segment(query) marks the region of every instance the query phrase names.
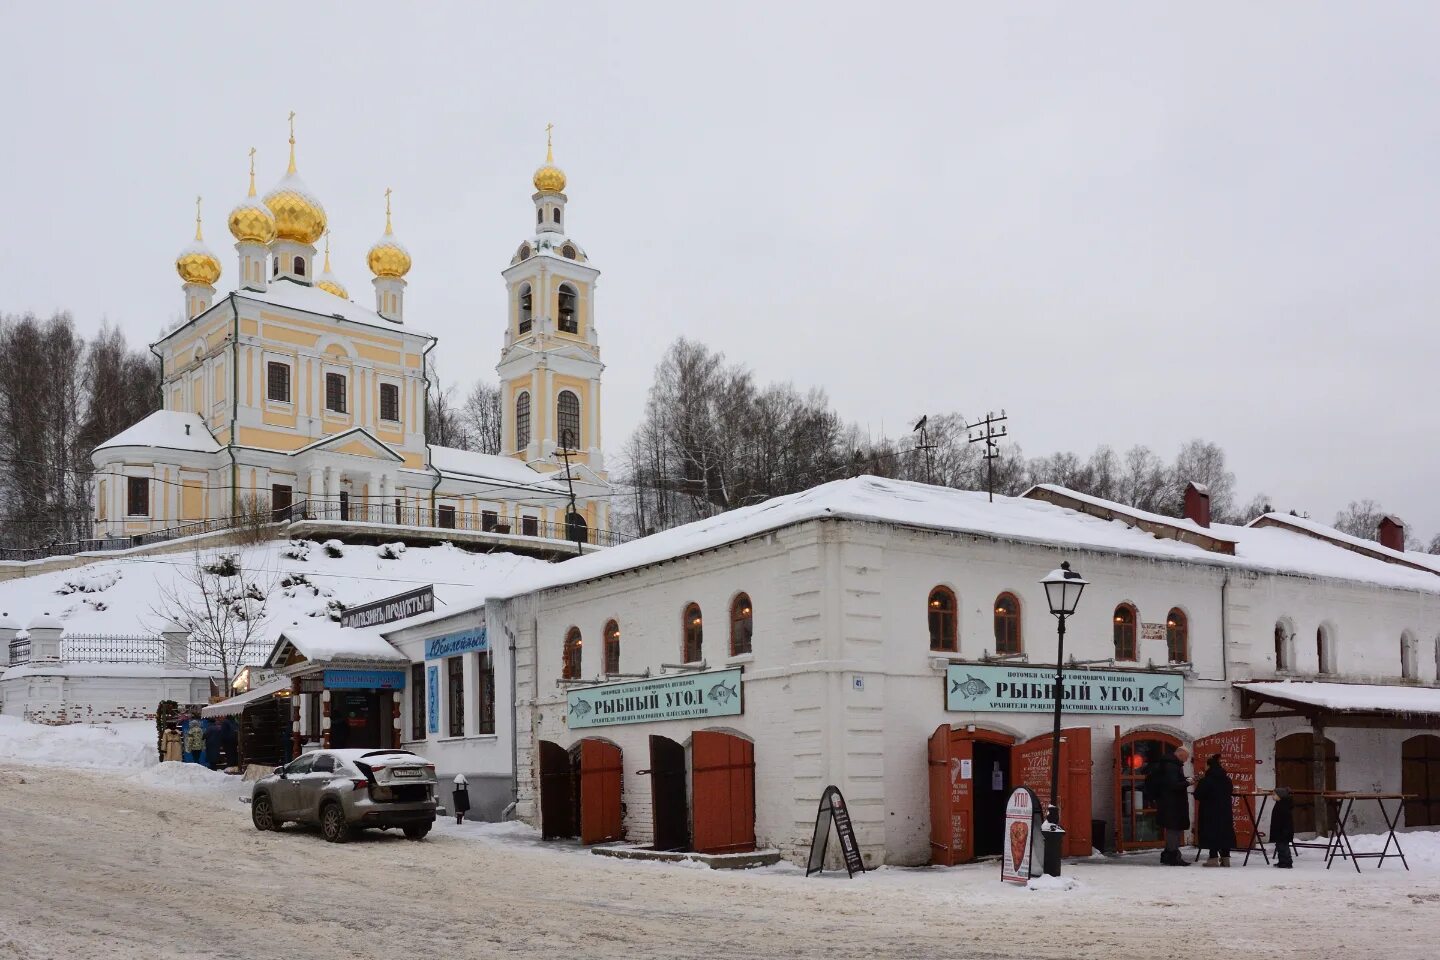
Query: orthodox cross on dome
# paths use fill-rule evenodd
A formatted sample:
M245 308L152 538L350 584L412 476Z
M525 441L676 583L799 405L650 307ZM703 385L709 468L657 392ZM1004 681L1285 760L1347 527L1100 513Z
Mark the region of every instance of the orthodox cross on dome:
M203 239L201 229L201 207L202 197L197 194L196 201L196 229L195 240L200 241Z
M255 181L255 161L256 149L252 146L249 150L250 169L249 173L250 179L248 195L250 197L256 196Z
M547 163L553 163L553 153L552 134L554 123L547 123L546 127L547 141Z
M391 221L391 199L392 190L388 186L385 192L386 204L386 224L385 235L392 235L393 231Z
M288 114L289 128L289 136L290 154L288 172L290 174L296 174L295 153L295 147L294 120L296 116L296 112L292 110Z

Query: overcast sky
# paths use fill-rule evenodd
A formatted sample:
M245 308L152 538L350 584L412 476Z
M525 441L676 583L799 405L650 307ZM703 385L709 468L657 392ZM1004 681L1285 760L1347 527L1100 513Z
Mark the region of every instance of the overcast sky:
M556 158L569 177L569 227L602 272L595 309L605 369L604 444L613 459L637 422L656 360L675 336L692 336L749 365L759 377L824 387L843 416L897 435L922 413L1007 408L1013 437L1029 455L1145 443L1170 460L1183 440L1200 435L1224 445L1243 500L1260 491L1327 522L1349 499L1376 498L1427 539L1440 531L1437 270L1440 211L1440 6L1433 4L1158 4L724 4L703 16L687 4L401 4L69 5L8 2L0 81L9 93L0 161L0 312L70 310L87 334L108 318L136 344L150 341L183 305L172 258L191 237L194 195L205 195L207 238L225 266L219 287L232 290L237 271L224 216L246 189L246 150L257 146L262 194L284 173L287 111L298 111L299 172L329 211L336 271L357 301L374 305L363 254L383 229L383 189L393 186L396 230L413 254L406 322L441 337L441 375L449 383L493 378L505 320L501 269L532 226L530 175L544 156L544 124L554 121Z

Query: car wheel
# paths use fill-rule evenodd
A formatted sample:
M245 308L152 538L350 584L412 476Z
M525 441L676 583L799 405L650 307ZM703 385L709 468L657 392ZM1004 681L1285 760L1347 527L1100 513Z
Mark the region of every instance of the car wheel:
M339 803L331 802L322 809L320 816L322 834L326 841L334 843L344 843L352 838L352 829L345 819L344 811Z
M407 825L403 827L404 834L407 839L417 841L422 840L427 836L431 829L431 823L424 823L420 824Z
M252 822L258 831L278 831L281 827L281 822L276 819L270 798L263 794L254 799L251 805L252 811Z

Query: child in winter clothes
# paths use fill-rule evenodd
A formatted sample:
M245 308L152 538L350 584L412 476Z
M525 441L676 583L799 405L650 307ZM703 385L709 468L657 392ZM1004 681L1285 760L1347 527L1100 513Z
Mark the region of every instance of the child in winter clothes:
M1270 838L1276 845L1276 868L1292 868L1292 844L1294 836L1293 798L1290 789L1282 786L1274 789L1275 803L1272 809L1270 827Z
M200 719L192 717L187 723L184 735L184 741L185 761L192 763L204 763L205 743L204 730Z

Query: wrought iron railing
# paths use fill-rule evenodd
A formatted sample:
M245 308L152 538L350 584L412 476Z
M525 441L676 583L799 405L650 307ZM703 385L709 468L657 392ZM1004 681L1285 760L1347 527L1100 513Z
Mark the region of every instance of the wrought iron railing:
M309 498L277 512L277 519L312 520L403 525L442 530L448 529L532 538L573 543L578 541L597 546L614 546L634 538L614 531L591 528L584 524L576 525L546 522L531 518L522 518L518 525L487 511L461 511L442 506L433 508L406 503L396 504L376 501Z
M29 662L31 645L29 639L18 639L9 642L9 664L13 666L19 664Z
M77 634L62 636L60 643L59 660L65 662L159 664L168 663L164 638L151 635L119 635ZM201 669L218 670L221 664L219 653L191 640L180 662ZM241 665L263 662L270 651L268 645L241 645L226 653L232 672ZM9 642L9 662L12 666L30 662L32 657L31 640L22 638Z
M254 525L254 517L243 515L190 522L131 536L114 536L62 542L53 542L45 545L26 548L0 547L0 561L32 561L58 556L68 556L86 552L101 552L121 550L193 536Z

